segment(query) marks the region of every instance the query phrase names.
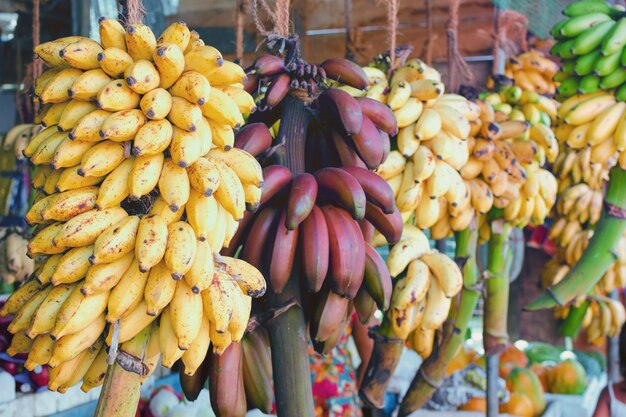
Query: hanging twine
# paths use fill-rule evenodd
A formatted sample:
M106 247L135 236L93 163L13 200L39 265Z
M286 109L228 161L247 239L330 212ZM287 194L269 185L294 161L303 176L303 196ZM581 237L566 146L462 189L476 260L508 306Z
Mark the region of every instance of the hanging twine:
M25 75L21 82L22 86L16 95L16 106L19 118L22 123L31 122L40 107L39 103L32 100L30 95L35 85L36 79L40 76L43 71L43 61L39 59L34 58L32 62L25 65ZM40 30L41 26L40 17L40 0L33 0L32 30L33 50L40 44Z
M237 0L236 15L236 57L238 61L239 65L243 65L244 43L244 22L245 4L245 0Z
M146 11L141 0L126 0L126 6L127 10L126 23L129 24L138 24L142 23L143 19L146 15Z
M354 46L355 46L352 37L353 33L352 18L352 0L344 0L344 11L345 23L346 35L345 39L346 45L346 49L345 58L354 61L356 57Z
M450 0L449 5L449 18L446 24L446 28L448 51L448 73L449 81L448 85L451 92L457 92L461 83L459 74L465 82L470 82L473 78L469 66L465 61L458 49L458 40L459 8L462 0Z
M398 21L397 15L398 13L398 4L399 0L387 0L388 16L388 24L389 46L390 72L395 69L397 33Z
M527 33L528 19L519 13L512 10L503 10L498 12L496 23L496 28L492 36L494 39L494 60L493 71L496 75L502 59L501 50L508 56L514 56L528 49L527 40Z
M286 39L289 37L290 29L290 0L276 0L275 10L271 9L265 0L253 0L252 14L254 23L257 31L260 35L265 36L272 34L277 35ZM266 18L273 27L270 29L262 23L261 18L259 15L259 9L262 9L266 16Z
M40 19L40 0L34 0L33 5L33 21L32 23L33 49L40 44L40 30L41 26ZM34 63L32 76L33 82L41 75L43 68L43 64L42 60L37 59L32 62Z
M437 37L433 30L432 7L432 0L425 0L426 24L427 29L427 33L426 40L423 46L422 50L420 54L421 59L427 64L432 66L432 59L433 51Z

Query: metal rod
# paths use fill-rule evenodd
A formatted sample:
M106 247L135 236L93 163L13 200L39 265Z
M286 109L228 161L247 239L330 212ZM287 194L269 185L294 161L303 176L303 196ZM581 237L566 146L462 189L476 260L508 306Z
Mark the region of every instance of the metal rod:
M486 357L487 387L486 394L487 410L486 417L497 417L499 413L498 385L499 371L499 353Z

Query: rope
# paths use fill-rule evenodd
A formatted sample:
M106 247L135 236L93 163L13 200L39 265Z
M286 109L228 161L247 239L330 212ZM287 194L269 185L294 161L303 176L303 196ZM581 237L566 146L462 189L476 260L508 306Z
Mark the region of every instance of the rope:
M473 77L468 64L465 61L458 49L458 36L459 14L459 8L462 0L449 0L449 18L446 24L446 28L448 51L449 90L452 92L457 92L460 85L459 73L463 77L464 81L471 81Z
M239 65L243 66L244 42L243 36L244 34L244 26L245 0L237 0L236 17L236 57L238 61Z
M274 12L264 0L253 0L252 15L257 32L263 36L274 34L284 38L288 38L290 30L290 0L277 0ZM274 26L271 30L263 24L259 15L259 8L267 15L267 20Z
M356 57L352 35L353 28L352 21L352 0L344 0L344 12L346 35L345 39L346 45L346 49L345 58L354 61Z
M142 23L143 18L146 16L146 11L143 5L142 0L126 0L127 14L127 24L137 24Z
M502 58L500 51L504 51L507 56L516 56L519 52L528 50L527 39L527 33L528 19L524 16L517 12L512 10L503 10L498 12L496 22L496 29L492 36L494 39L494 60L493 71L496 75Z
M432 0L425 0L426 21L427 31L427 36L420 55L421 59L428 65L432 65L432 59L433 51L437 37L433 30L432 7Z
M40 0L34 0L33 5L33 13L32 30L33 36L33 49L40 44L40 31L41 27L40 18ZM33 71L32 75L33 85L35 80L41 75L43 67L43 61L38 59L33 61Z
M389 45L390 71L395 70L396 48L397 34L398 20L397 16L398 12L398 0L387 0L388 12L388 21L389 27L388 31L389 39Z

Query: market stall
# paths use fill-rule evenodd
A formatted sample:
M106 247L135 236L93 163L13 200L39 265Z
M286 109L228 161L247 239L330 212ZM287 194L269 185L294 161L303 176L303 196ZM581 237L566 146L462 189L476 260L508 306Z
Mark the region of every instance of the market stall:
M626 283L626 32L626 8L603 0L556 1L370 0L319 1L293 0L170 0L10 1L0 1L2 103L0 180L0 416L278 416L454 416L591 417L595 409L612 410L619 406L626 336L620 336L626 317L622 296Z

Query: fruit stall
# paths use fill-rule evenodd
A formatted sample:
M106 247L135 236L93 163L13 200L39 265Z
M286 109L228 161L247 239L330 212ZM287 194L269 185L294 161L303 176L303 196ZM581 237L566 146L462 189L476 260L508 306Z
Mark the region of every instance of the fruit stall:
M0 416L196 417L431 417L456 416L583 417L619 415L626 406L626 307L626 51L626 7L621 2L604 0L141 0L0 0L0 353Z

